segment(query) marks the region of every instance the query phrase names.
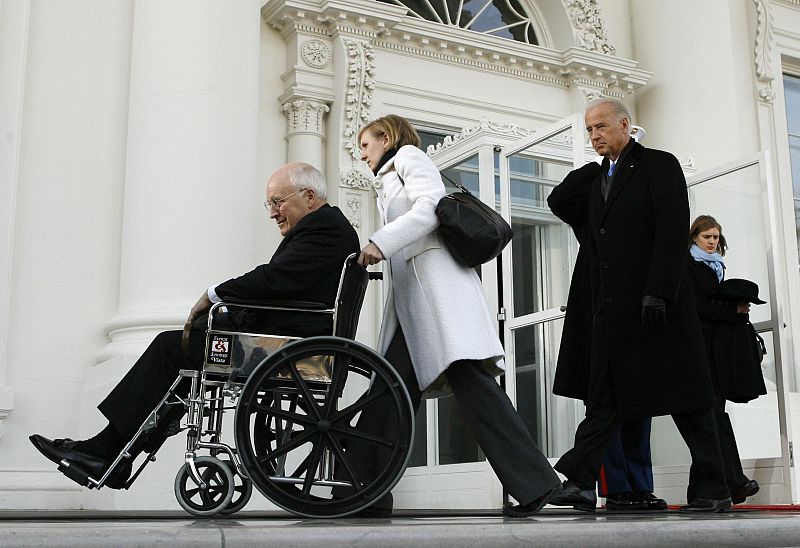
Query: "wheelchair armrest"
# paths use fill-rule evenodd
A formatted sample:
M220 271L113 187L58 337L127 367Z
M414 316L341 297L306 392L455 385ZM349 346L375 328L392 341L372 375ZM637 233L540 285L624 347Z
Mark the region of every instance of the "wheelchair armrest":
M259 301L230 299L218 304L221 306L234 306L264 308L287 308L304 310L324 310L329 308L323 303L304 301Z

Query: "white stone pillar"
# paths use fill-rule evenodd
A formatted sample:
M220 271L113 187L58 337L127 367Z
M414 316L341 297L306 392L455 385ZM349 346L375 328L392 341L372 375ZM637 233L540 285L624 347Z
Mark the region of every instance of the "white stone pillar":
M157 331L182 325L190 307L211 282L222 281L252 267L254 259L253 233L264 210L258 197L263 194L263 180L256 172L260 17L258 1L219 2L212 0L139 0L135 2L127 154L118 315L108 325L111 344L99 355L99 362L120 354L137 354Z
M7 382L8 337L11 315L10 311L15 213L20 157L20 130L24 98L25 62L25 48L28 37L28 23L30 4L28 0L0 1L0 90L0 117L3 121L4 137L0 142L0 225L0 438L3 433L3 421L14 409L14 390Z

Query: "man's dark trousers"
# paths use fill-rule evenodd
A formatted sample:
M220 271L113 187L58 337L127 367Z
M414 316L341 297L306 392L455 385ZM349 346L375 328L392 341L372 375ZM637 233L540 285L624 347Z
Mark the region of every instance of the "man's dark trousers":
M587 407L585 419L579 424L575 437L575 445L560 458L554 468L563 474L573 483L585 490L593 490L597 481L605 450L619 423L613 389L607 378L597 399ZM700 498L717 499L724 499L730 496L725 480L715 421L712 408L671 415L692 456L692 463L703 470L703 483L696 486L696 496Z
M650 443L651 423L652 419L648 417L621 420L619 427L614 433L604 454L598 488L599 496L613 495L628 492L654 492Z

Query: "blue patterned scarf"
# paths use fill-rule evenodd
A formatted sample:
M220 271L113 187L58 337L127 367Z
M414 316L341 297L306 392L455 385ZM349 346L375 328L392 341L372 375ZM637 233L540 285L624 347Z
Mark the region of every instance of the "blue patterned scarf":
M717 253L710 254L702 250L695 244L693 244L690 249L690 253L694 260L699 262L703 262L716 273L719 282L721 282L724 276L725 265L722 256Z

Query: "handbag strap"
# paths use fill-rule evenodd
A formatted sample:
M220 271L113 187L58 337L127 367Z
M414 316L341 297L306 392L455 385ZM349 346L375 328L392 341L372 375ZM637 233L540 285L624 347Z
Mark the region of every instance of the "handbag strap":
M443 179L450 183L454 187L458 189L462 192L467 194L472 195L472 194L467 188L451 179L441 171L439 172ZM397 173L398 178L403 186L405 185L403 178Z

